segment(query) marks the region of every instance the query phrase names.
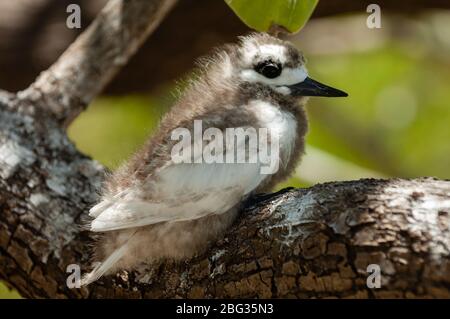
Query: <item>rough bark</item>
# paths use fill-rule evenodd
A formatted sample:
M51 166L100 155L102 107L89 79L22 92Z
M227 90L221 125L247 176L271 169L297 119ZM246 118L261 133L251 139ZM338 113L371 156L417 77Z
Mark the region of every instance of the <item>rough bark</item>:
M108 72L98 74L90 68L94 65L120 67L111 62L86 61L71 47L47 74L59 69L57 81L51 82L51 89L40 89L50 84L42 79L53 77L45 74L29 89L40 93L37 98L0 92L0 277L26 297L37 298L125 297L129 298L174 297L385 297L450 297L450 182L428 178L412 180L365 180L318 185L308 189L288 190L280 193L255 197L245 205L238 220L223 239L216 243L203 255L182 263L164 262L157 265L144 265L135 272L124 272L103 279L84 289L69 289L66 284L66 266L79 263L85 271L88 265L90 236L81 226L88 210L95 202L104 174L104 168L78 151L68 138L64 127L84 106L77 97L79 92L69 88L67 83L73 81L92 98L113 74ZM369 289L366 284L368 264L378 264L382 272L381 289ZM73 77L73 70L81 70L100 83L85 87L81 85L79 77ZM89 44L99 34L89 31L78 40ZM103 40L123 48L124 43L113 38L99 36ZM111 47L106 43L88 48L94 51ZM127 1L127 5L144 4L143 0ZM54 103L58 98L68 102L60 106ZM105 21L115 22L109 17L99 17ZM132 25L136 22L132 19L125 20ZM141 41L129 38L136 45ZM128 59L134 50L122 58ZM107 15L118 13L112 9ZM137 38L146 36L136 32ZM150 6L153 1L144 1ZM93 51L89 57L97 56Z
M174 9L156 32L145 43L140 51L109 85L106 91L110 94L121 94L133 92L147 92L167 81L175 79L192 68L194 60L209 51L214 46L234 40L236 36L250 31L226 5L224 0L182 0ZM16 0L14 1L0 1L0 71L0 87L10 91L15 91L26 88L41 71L47 69L60 55L81 31L89 25L106 0ZM399 1L384 0L375 2L381 6L383 15L393 13L411 16L429 9L450 9L450 2L446 0L429 0ZM348 0L335 0L331 1L320 1L312 18L351 13L366 14L366 6L374 1ZM66 8L69 3L78 3L82 9L82 30L65 28L67 15Z

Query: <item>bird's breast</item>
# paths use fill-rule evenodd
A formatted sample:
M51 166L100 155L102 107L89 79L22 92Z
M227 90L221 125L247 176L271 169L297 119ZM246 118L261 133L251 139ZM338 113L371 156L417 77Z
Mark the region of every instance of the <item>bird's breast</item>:
M271 143L276 143L271 147L278 147L279 159L282 165L287 165L294 149L297 137L297 121L294 115L288 111L282 110L279 106L267 101L259 100L252 100L249 104L250 109L252 110L259 121L259 126L262 128L266 128L270 136Z

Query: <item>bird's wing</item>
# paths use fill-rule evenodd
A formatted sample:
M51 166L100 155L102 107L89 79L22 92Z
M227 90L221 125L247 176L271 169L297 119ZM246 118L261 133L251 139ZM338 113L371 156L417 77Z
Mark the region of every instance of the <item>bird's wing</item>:
M91 231L107 231L147 225L163 222L190 220L212 214L220 214L226 212L237 204L260 184L267 175L261 174L260 156L256 156L256 163L183 163L177 164L171 163L163 168L157 173L152 186L152 197L158 200L145 200L140 194L143 188L135 189L131 188L120 194L115 198L103 201L91 209L91 215L97 216L91 225ZM236 150L249 145L245 141L237 142ZM231 152L235 153L234 148L224 146L224 154ZM257 147L252 150L258 154Z

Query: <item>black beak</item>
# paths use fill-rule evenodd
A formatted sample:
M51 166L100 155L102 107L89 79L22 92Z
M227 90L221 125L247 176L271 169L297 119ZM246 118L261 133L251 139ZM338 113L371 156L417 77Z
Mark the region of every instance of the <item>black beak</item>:
M308 77L304 81L299 83L288 86L293 96L313 96L334 97L347 97L348 94L342 91L323 84L312 79Z

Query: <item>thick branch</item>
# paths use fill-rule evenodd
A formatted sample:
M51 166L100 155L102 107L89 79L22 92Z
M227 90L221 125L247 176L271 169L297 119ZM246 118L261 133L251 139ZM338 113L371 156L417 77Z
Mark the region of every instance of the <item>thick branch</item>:
M184 263L165 262L159 265L147 265L132 273L123 272L105 278L85 289L69 289L66 285L66 267L70 264L88 265L90 235L80 230L83 217L96 199L95 191L101 183L103 171L100 166L77 151L55 120L42 118L35 118L15 111L24 109L10 96L0 99L0 277L26 297L203 297L419 297L450 297L450 182L432 179L402 180L366 180L318 185L309 189L299 189L260 198L246 204L240 218L224 238L203 255ZM369 289L366 285L368 264L379 264L382 271L381 289Z
M57 119L66 126L99 94L120 68L124 66L146 38L160 23L171 7L175 4L176 0L111 0L92 23L65 52L54 65L40 75L36 81L27 89L19 94L20 98L31 101L34 105L50 110Z

